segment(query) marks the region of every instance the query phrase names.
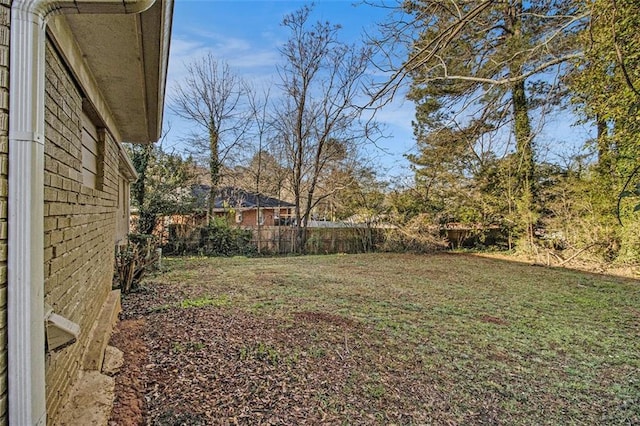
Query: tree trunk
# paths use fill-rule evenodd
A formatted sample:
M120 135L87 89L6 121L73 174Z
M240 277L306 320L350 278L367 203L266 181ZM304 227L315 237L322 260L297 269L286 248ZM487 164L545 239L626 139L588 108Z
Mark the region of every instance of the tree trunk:
M220 171L219 148L218 146L219 142L219 136L216 130L209 130L210 156L209 162L210 170L210 179L211 181L209 197L208 210L209 224L212 224L214 220L214 216L215 200L217 193L220 180Z
M517 167L516 173L517 179L516 186L519 199L519 219L526 232L527 239L533 250L534 226L535 187L534 176L534 154L532 144L532 134L525 83L524 79L518 81L512 85L511 89L514 120L514 132L516 143ZM515 0L508 7L506 21L507 34L510 39L510 45L516 51L520 51L526 47L522 32L522 22L523 0ZM512 77L522 75L523 64L519 61L513 59L510 64L510 71Z
M598 159L597 168L600 175L607 182L611 176L612 168L612 161L607 132L607 127L606 123L600 116L596 117L597 133L597 143Z
M514 117L514 125L516 144L516 150L518 158L518 183L521 194L528 192L533 195L535 193L534 188L534 158L532 144L531 129L524 80L515 84L512 90L512 97Z
M511 88L513 113L514 113L514 131L516 143L516 152L518 159L517 175L518 179L517 185L521 195L527 192L534 195L534 160L532 144L532 135L525 84L525 80L520 80L513 84ZM506 20L507 35L510 40L509 44L514 50L519 51L524 48L522 29L522 15L523 9L522 0L515 0L508 6ZM510 73L512 77L521 75L523 64L517 60L511 60L510 65Z
M292 251L298 253L302 253L303 241L302 227L301 218L301 209L300 190L298 184L294 188L295 205L294 210L294 221L295 233L294 246Z

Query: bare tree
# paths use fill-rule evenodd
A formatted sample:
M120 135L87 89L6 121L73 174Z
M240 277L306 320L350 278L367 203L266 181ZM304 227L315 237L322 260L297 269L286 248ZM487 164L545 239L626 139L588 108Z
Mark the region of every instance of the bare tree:
M216 194L220 182L222 167L231 156L245 141L245 137L251 122L251 109L245 107L249 90L243 80L233 73L227 63L217 61L211 53L187 65L187 76L182 83L177 84L170 98L170 108L177 115L196 124L197 130L190 138L191 146L190 151L197 158L205 158L209 168L210 186L208 205L208 214L211 219Z
M282 101L277 105L275 125L286 153L287 164L291 171L290 184L294 199L297 231L297 251L303 251L306 238L306 229L311 212L318 199L316 195L320 179L330 164L344 157L344 151L356 151L359 145L372 138L377 130L374 122L363 120L362 111L355 103L362 98L364 91L363 82L370 57L370 49L340 43L337 36L340 27L326 22L311 24L309 20L311 8L306 6L283 18L283 25L290 30L290 38L280 50L286 62L278 68L281 88L284 92Z
M269 134L272 129L268 119L267 107L269 99L269 90L265 89L262 98L258 98L254 92L249 98L249 102L253 117L255 117L253 128L254 137L257 144L257 152L255 157L256 165L254 179L257 204L257 249L260 254L262 250L262 227L263 223L261 210L260 195L263 191L261 186L263 174L263 159L264 151L263 149L269 140Z

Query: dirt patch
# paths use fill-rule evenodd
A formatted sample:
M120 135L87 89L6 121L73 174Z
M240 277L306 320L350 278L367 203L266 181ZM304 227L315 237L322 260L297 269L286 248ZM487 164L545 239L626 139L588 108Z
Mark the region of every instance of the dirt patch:
M148 354L147 346L142 338L145 332L145 320L140 318L135 320L124 320L119 322L110 342L111 345L116 347L124 353L124 364L119 374L115 376L116 381L115 390L116 396L112 413L109 422L109 426L135 426L144 424L144 398L145 388L143 371L147 362Z
M366 406L373 395L375 402L384 405L385 400L399 411L384 414L395 421L412 419L411 406L417 404L419 398L406 406L397 403L407 398L405 391L411 388L417 397L426 393L424 386L408 375L401 379L402 399L386 393L386 383L397 381L398 377L380 371L370 376L361 370L375 371L377 358L382 355L381 349L361 338L368 333L335 315L312 313L294 315L294 321L217 308L194 308L190 309L172 309L149 318L149 342L154 344L148 376L148 418L154 424L332 424L348 418L366 421L374 418L379 408Z

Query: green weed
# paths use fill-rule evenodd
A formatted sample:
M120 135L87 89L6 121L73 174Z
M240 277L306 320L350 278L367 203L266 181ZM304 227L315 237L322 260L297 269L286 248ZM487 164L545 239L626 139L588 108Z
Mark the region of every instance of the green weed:
M239 359L242 361L255 360L268 363L268 364L276 366L279 362L281 357L278 350L269 345L262 342L240 348L239 355Z
M180 308L200 308L209 306L218 307L222 307L227 306L231 304L231 300L229 296L225 294L223 294L215 298L211 298L206 296L195 299L186 299L180 302Z

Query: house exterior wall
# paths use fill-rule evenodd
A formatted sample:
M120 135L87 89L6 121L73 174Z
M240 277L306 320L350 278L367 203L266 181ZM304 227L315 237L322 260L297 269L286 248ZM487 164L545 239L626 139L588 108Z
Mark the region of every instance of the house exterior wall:
M77 342L57 352L47 354L46 375L47 411L50 420L64 401L82 365L82 359L89 343L89 333L111 288L113 272L116 214L118 203L118 147L108 131L99 131L102 143L100 160L103 164L98 189L83 185L82 150L82 125L83 99L76 83L69 74L60 56L51 42L47 40L45 82L45 119L44 232L44 248L45 302L52 307L54 312L80 325L81 332Z
M254 228L258 226L257 209L253 207L253 209L235 211L235 217L229 212L215 212L216 217L227 217L228 225L250 228ZM261 208L264 222L259 225L268 226L276 226L280 225L276 221L275 217L283 218L287 218L291 216L291 212L289 208ZM280 212L278 215L278 209Z
M247 227L258 227L258 213L256 208L252 210L248 210L243 212L242 223L241 221L240 226ZM276 226L274 216L277 216L275 209L261 208L263 219L261 226ZM285 211L283 208L282 215Z
M257 218L257 210L247 210L241 212L235 213L237 214L241 214L242 216L242 220L239 224L236 219L236 225L239 225L243 227L255 227L258 225Z
M276 226L281 225L276 218L283 220L286 218L290 218L292 213L290 208L262 208L262 214L264 219L262 225L267 226ZM257 226L256 210L253 210L251 215L248 217L250 222L246 225L254 227Z
M7 250L8 245L7 232L7 208L8 186L8 128L9 54L10 8L11 0L0 0L0 425L8 425L7 412L8 389L7 358Z

